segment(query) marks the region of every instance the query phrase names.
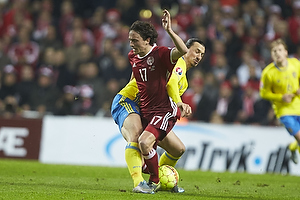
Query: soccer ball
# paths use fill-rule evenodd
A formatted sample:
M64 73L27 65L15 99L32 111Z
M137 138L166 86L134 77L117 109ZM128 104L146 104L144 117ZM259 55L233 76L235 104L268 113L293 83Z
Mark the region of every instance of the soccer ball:
M164 190L169 190L176 186L179 180L179 175L177 171L174 167L167 165L163 165L159 167L159 177L161 185L161 189Z

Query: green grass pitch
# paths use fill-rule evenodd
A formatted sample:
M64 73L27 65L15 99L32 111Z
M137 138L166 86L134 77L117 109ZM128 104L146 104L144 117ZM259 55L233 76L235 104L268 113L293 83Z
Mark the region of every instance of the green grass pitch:
M60 199L79 200L109 199L136 200L134 199L150 200L157 199L164 200L168 199L179 200L184 200L203 199L207 200L214 199L253 199L257 200L264 199L271 200L276 199L281 200L285 199L292 200L300 199L300 177L287 175L271 174L257 175L242 173L220 173L205 171L192 171L178 170L180 177L180 186L185 188L186 192L181 194L160 191L155 194L141 194L131 193L133 185L127 169L128 168L116 168L110 167L59 165L43 164L36 161L18 160L0 159L0 199L7 200L22 200L33 199L42 200L46 199L53 200ZM148 179L147 174L144 179Z

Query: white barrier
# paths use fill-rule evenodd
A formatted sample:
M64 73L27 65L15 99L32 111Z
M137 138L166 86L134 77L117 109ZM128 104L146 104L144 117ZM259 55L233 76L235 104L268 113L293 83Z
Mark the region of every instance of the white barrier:
M201 123L189 123L185 125L176 125L174 129L175 133L181 138L186 147L186 151L184 155L178 162L177 167L181 167L187 170L196 170L196 169L217 171L219 172L227 170L232 172L239 171L244 171L250 173L265 173L269 172L284 173L289 173L295 175L300 175L300 164L296 165L289 160L290 153L286 147L293 139L286 131L283 127L264 127L233 125L217 125ZM46 163L90 165L113 166L126 166L124 158L124 150L126 143L122 137L117 126L112 119L108 118L80 117L58 117L48 116L44 118L43 125L40 156L39 161Z

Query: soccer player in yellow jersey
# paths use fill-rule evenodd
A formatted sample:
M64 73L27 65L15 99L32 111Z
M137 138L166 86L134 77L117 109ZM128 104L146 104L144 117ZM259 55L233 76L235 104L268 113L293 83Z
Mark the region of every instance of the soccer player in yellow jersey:
M292 153L291 159L297 164L296 150L299 149L300 139L300 95L299 83L300 75L300 61L295 58L288 58L288 52L287 47L285 43L282 39L277 39L271 43L271 55L273 62L266 66L262 73L261 77L260 92L261 97L270 101L274 110L276 116L285 127L289 134L295 138L297 142L291 143L289 147Z
M151 193L142 175L142 161L138 144L137 142L139 137L143 130L140 115L138 90L135 79L132 79L115 97L112 104L111 113L123 136L127 143L125 150L125 159L130 173L134 183L134 187L133 192L147 193ZM186 43L186 45L189 50L185 55L179 58L167 85L167 90L169 95L181 110L183 111L181 116L189 116L191 113L191 109L189 105L183 103L180 96L184 93L188 86L186 75L187 70L198 65L205 53L205 46L203 42L196 38L191 38ZM185 146L172 130L158 145L167 151L161 155L159 162L159 166L166 164L174 166L185 151ZM182 188L175 187L172 192L184 192Z

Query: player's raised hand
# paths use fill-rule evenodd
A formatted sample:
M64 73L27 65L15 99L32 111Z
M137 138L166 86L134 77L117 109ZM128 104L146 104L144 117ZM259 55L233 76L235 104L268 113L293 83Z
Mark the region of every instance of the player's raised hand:
M169 12L165 9L163 11L162 21L162 25L165 30L168 31L171 29L171 17Z

